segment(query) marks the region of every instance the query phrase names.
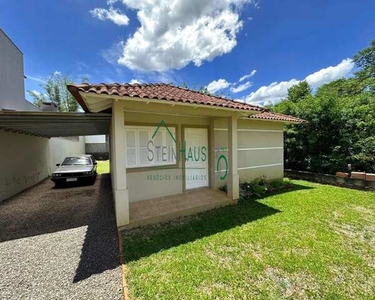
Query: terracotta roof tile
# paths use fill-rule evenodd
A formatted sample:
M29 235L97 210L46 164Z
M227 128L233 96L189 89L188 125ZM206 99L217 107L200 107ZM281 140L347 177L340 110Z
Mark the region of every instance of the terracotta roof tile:
M259 114L249 116L249 118L253 119L270 120L287 122L296 123L301 123L306 122L305 120L294 117L287 115L269 112L266 111Z
M79 100L78 92L101 94L113 95L125 97L131 97L155 99L166 101L172 101L188 103L214 106L251 111L267 111L267 109L253 105L227 99L220 97L186 89L169 84L127 84L129 83L121 84L116 83L110 84L91 84L83 83L85 84L73 85L68 85L68 88L86 111L88 109Z

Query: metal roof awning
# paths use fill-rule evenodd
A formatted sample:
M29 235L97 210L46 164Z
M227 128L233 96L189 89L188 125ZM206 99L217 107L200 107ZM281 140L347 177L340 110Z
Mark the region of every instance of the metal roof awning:
M58 112L23 112L15 111L0 112L0 129L7 131L33 135L47 138L56 137L94 135L109 134L109 131L111 119L111 114L101 113L80 113Z

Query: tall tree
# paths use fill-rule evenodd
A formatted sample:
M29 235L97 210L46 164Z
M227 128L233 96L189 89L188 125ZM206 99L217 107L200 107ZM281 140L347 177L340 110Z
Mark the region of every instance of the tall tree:
M309 85L306 81L303 81L293 86L288 89L288 100L289 100L294 103L301 101L307 97L311 96L311 89Z
M361 69L357 72L358 76L362 78L367 78L371 77L375 78L375 40L372 40L370 46L360 51L355 55L354 55L353 59L356 64L356 66Z
M296 116L309 121L303 124L286 126L285 139L285 167L323 173L334 173L340 170L345 170L348 163L352 164L355 170L370 172L375 172L375 44L373 40L370 47L358 52L354 57L358 70L352 78L340 79L321 86L313 96L307 83L301 83L288 89L288 98L270 108L277 112Z
M76 112L79 108L78 104L70 93L67 89L67 84L73 84L74 80L67 75L59 72L55 72L47 79L46 83L42 84L41 86L45 93L39 93L35 91L27 91L32 98L35 105L41 107L42 102L51 102L55 103L59 111L66 112ZM86 80L85 78L82 78L82 82Z

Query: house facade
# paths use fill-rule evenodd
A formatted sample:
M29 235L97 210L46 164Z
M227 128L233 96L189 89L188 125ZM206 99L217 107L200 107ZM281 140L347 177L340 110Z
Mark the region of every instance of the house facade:
M134 202L180 194L193 190L203 188L217 189L226 186L229 199L235 203L239 197L239 182L265 176L269 180L283 178L283 126L287 123L299 123L304 121L289 116L273 114L263 108L165 84L103 84L95 85L83 84L67 86L69 90L87 113L111 112L112 116L110 139L112 184L118 227L126 226L130 221L129 205Z

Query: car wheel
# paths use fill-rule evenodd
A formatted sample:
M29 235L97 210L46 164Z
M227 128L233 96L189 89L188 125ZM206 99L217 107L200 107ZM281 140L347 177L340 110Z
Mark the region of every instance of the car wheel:
M63 182L59 181L55 181L55 188L61 188L63 186Z
M91 185L95 184L96 179L96 175L95 173L92 177L91 179L90 177L90 184L93 184Z

